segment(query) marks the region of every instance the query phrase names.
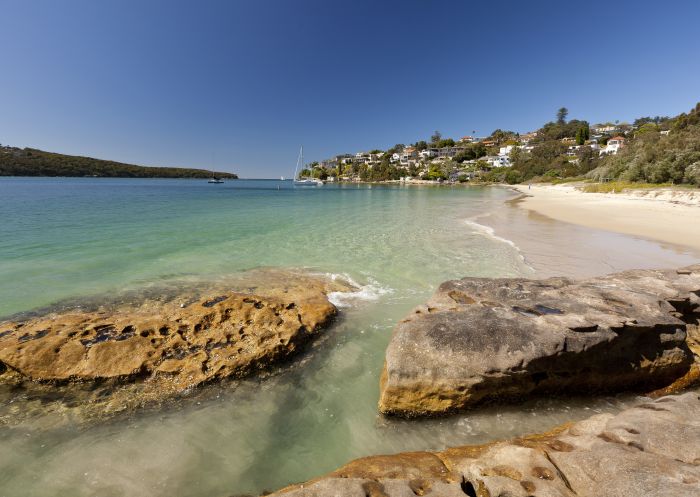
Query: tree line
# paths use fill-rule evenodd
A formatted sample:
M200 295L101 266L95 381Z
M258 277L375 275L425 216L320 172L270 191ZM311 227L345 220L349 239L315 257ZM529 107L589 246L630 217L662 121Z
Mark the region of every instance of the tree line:
M28 148L23 149L8 147L0 147L0 176L48 176L83 177L87 176L102 177L153 178L192 178L205 179L214 175L221 178L236 179L237 175L232 173L222 172L213 172L201 169L170 167L148 167L92 158L59 154Z

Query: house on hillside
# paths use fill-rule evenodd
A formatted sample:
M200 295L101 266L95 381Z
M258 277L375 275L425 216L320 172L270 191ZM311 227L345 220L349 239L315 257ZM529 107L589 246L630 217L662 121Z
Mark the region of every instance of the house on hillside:
M510 156L514 148L513 144L498 148L499 152L497 156L499 160L499 165L496 167L507 167L511 165Z
M616 155L620 148L624 147L625 138L619 135L609 139L606 146L601 150L600 149L599 155L611 154Z
M578 151L580 150L581 146L579 145L573 145L568 147L566 154L567 156L574 157L578 155Z
M590 127L591 134L605 134L612 133L618 131L618 127L610 124L597 124Z
M510 166L510 162L509 157L496 155L492 156L486 156L481 158L480 160L486 162L491 168L508 167Z
M368 153L359 152L354 155L353 162L361 164L364 163L369 163L370 159L370 154Z
M405 147L399 156L399 163L403 166L409 166L415 164L416 160L418 159L419 155L415 147L409 146Z
M352 163L353 159L353 155L349 154L342 154L337 156L336 155L336 160L340 163L344 165Z
M335 158L334 158L326 160L322 160L319 164L321 168L328 169L333 169L337 167L338 163L337 159Z
M475 141L474 137L470 136L464 136L457 141L460 143L471 143Z
M519 139L522 144L527 144L531 141L536 138L538 133L536 131L532 132L525 133L519 136Z

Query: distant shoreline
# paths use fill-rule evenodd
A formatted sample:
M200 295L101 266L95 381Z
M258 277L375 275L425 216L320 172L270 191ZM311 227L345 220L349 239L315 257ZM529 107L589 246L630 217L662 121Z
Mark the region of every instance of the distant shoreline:
M43 151L38 149L0 146L0 177L107 177L130 178L181 178L202 179L211 178L236 179L237 175L233 173L194 168L144 166L88 157L67 155Z
M211 176L204 177L186 176L106 176L83 176L43 175L4 175L0 174L0 179L8 179L12 178L17 179L44 179L48 178L59 179L132 179L136 180L143 179L161 179L184 180L206 180L211 178ZM217 176L223 179L230 180L242 180L236 177L232 178L231 177Z

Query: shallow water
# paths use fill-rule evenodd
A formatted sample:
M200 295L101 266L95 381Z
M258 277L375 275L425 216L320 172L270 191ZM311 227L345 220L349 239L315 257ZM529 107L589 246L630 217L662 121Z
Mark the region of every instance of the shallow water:
M377 416L378 379L392 326L414 306L425 300L442 280L460 276L545 276L549 257L562 274L599 273L602 266L626 269L640 262L624 253L644 253L644 265L682 265L695 261L698 254L646 241L578 228L533 217L523 210L503 203L513 194L501 188L354 186L301 189L276 181L239 181L216 185L186 180L0 179L0 316L29 311L67 299L71 301L186 282L196 284L262 266L300 269L350 278L362 287L355 295L333 295L343 312L340 320L297 362L270 378L215 386L190 393L187 400L160 410L145 410L96 424L74 422L69 408L0 426L0 496L219 496L258 492L316 476L359 456L483 442L541 430L597 412L614 411L635 400L634 395L599 399L541 399L515 406L495 406L444 419L407 422ZM0 398L6 412L12 412L12 396ZM561 238L570 243L563 252L555 249Z

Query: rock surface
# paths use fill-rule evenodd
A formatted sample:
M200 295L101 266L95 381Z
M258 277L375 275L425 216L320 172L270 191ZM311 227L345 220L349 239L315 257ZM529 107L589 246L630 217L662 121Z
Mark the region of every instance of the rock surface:
M141 392L145 397L157 398L207 382L230 377L240 377L269 366L294 354L332 320L337 311L326 295L332 291L343 290L342 285L311 277L295 280L295 285L277 288L265 295L233 291L223 285L193 300L190 294L163 299L150 299L139 303L104 307L91 311L77 309L53 313L25 320L0 323L0 382L27 381L57 385L92 382L98 384L112 383L118 385L138 383L146 386Z
M574 394L602 391L642 390L647 392L673 384L686 385L698 376L697 357L697 327L700 316L700 264L679 270L637 270L581 281L558 278L540 280L467 278L443 283L431 300L397 325L387 350L381 385L379 408L383 413L407 416L440 414L462 409L487 400L511 400L531 394L557 393Z
M637 497L700 496L700 398L697 391L678 396L670 396L626 410L617 415L603 414L544 434L484 445L458 447L435 453L417 452L358 459L324 477L304 484L287 487L272 495L282 497L411 497L416 496L469 497Z

